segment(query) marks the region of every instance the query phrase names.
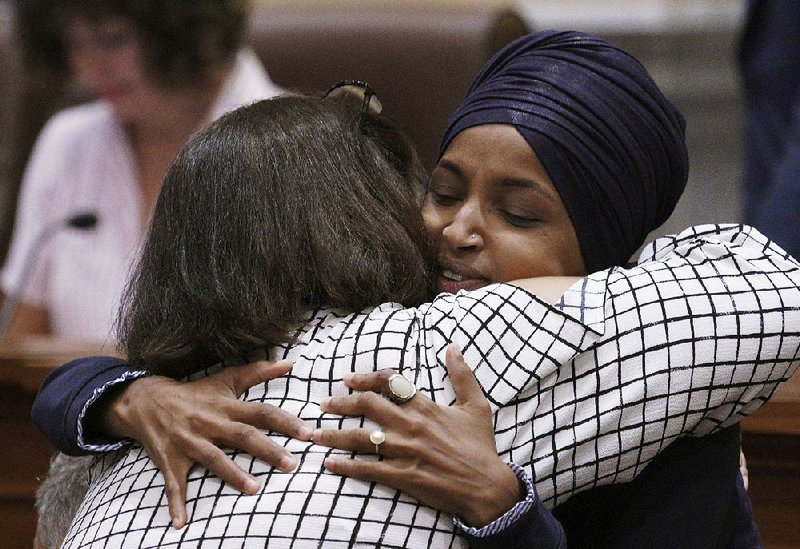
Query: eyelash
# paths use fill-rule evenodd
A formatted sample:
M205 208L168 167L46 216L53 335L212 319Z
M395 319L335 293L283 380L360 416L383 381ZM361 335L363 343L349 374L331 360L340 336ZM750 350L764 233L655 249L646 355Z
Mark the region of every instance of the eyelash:
M528 217L521 216L505 211L500 212L507 222L516 227L523 228L528 228L532 226L536 221L536 219Z
M456 196L451 196L434 191L436 190L431 190L430 193L432 196L434 202L438 205L446 207L455 204L459 200Z
M499 210L502 217L512 226L520 228L530 228L537 220L534 218L517 215L505 210ZM459 201L459 197L441 193L431 189L429 192L434 203L443 207L448 207L453 205Z

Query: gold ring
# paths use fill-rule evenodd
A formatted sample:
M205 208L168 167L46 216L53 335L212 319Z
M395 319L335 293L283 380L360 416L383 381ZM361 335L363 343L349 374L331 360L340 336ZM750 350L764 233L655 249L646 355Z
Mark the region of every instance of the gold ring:
M414 384L402 375L398 374L394 374L388 378L385 394L384 396L392 402L396 404L402 404L410 400L415 396L417 390Z

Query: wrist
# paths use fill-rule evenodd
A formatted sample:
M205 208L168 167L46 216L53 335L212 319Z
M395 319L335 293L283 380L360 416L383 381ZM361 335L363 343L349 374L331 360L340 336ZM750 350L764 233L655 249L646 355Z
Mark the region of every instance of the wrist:
M488 524L505 514L524 498L527 491L520 481L515 472L505 463L498 459L498 466L494 468L494 472L487 477L487 485L484 490L480 490L481 497L471 497L465 502L468 506L459 516L472 527L479 528Z
M155 376L149 376L131 380L111 388L93 407L90 418L87 418L91 423L95 432L107 437L118 439L138 439L135 428L138 422L134 415L134 408L133 403L139 400L137 396L151 384Z

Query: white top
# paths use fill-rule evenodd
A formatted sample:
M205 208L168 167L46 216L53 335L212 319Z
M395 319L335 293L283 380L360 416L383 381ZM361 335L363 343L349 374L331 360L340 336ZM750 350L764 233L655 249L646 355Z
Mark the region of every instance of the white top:
M113 339L112 328L121 294L144 231L141 218L142 202L132 149L121 124L107 102L97 101L65 110L57 114L47 123L37 140L24 176L11 248L0 278L2 289L8 296L23 284L22 303L47 308L53 335L86 340ZM254 53L244 50L238 53L234 67L209 112L207 123L238 106L282 92L270 80ZM40 234L47 228L80 212L96 212L100 223L92 230L62 229L47 240L29 278L22 283L24 264Z
M242 399L270 403L326 428L353 428L366 425L366 419L321 413L319 403L324 397L348 393L341 379L346 372L369 372L378 367L396 367L437 403L452 404L455 396L443 365L447 343L458 342L495 410L497 447L504 459L524 466L536 483L541 498L550 507L589 487L631 480L667 443L684 434L703 434L731 424L760 406L797 367L800 360L800 265L750 227L706 225L652 243L635 268L601 271L577 282L555 307L512 285L494 285L472 292L438 296L433 302L410 310L391 303L354 315L325 310L314 312L296 344L272 350L271 357L289 357L296 362L288 375L250 389ZM68 533L64 547L319 547L396 547L462 547L466 542L454 535L451 518L387 487L330 474L321 465L327 454L344 452L270 433L271 438L300 457L297 470L285 474L241 452L231 452L237 464L262 479L262 490L255 496L243 495L198 466L190 472L187 497L188 525L178 532L171 527L162 476L140 447L105 458L92 473L95 479Z

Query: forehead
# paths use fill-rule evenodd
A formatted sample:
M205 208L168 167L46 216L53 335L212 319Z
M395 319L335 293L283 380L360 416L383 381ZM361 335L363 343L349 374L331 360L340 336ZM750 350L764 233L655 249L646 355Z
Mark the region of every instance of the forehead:
M527 188L550 200L560 202L560 197L546 170L530 145L513 126L502 124L491 124L469 128L456 135L442 155L437 168L453 172L466 182L492 184L505 188Z
M485 124L468 128L458 133L452 140L442 156L466 153L475 153L492 149L496 152L503 152L524 158L529 154L533 154L533 151L519 132L513 126L506 124Z

